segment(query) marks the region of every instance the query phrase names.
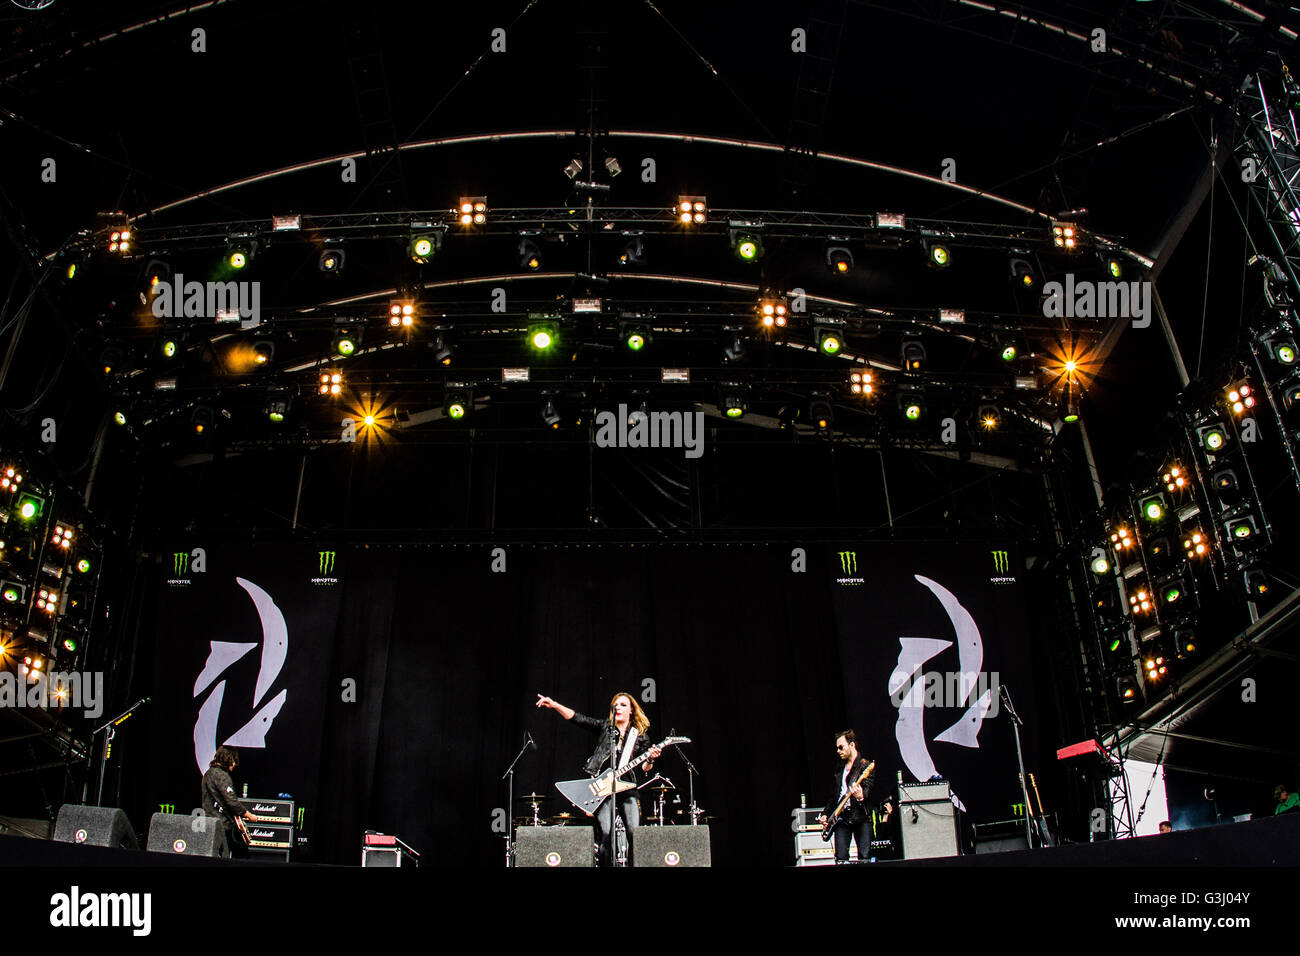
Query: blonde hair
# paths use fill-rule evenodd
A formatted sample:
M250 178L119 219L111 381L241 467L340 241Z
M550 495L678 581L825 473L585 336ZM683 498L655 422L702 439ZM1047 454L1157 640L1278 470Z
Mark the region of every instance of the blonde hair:
M614 705L621 696L627 698L631 706L632 711L630 722L636 729L639 736L644 736L651 723L634 696L625 692L619 692L612 697L610 703L610 711L609 718L612 725L615 719L614 710Z

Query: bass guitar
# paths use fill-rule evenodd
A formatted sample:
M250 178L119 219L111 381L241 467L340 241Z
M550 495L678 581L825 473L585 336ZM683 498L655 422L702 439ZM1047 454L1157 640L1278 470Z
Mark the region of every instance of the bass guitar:
M589 816L593 815L603 801L613 793L627 790L636 787L635 782L620 779L623 775L649 758L644 753L615 770L608 770L594 778L556 782L556 788L579 809ZM674 745L692 742L689 737L667 737L654 746L661 750Z
M871 761L856 780L849 785L844 796L828 819L821 834L822 841L829 841L836 826L844 810L849 803L852 797L850 792L854 787L862 784L874 770L875 762Z

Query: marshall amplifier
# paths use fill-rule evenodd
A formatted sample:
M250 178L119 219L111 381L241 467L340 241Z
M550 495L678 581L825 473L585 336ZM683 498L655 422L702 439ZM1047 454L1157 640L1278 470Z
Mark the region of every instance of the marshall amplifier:
M292 825L296 824L294 813L294 805L292 801L279 799L245 798L239 801L252 813L260 818L259 822Z
M293 802L287 799L246 797L240 799L240 803L259 819L255 821L244 821L249 833L249 855L255 859L271 859L289 861L295 842L295 807ZM232 834L231 839L238 839L237 835Z

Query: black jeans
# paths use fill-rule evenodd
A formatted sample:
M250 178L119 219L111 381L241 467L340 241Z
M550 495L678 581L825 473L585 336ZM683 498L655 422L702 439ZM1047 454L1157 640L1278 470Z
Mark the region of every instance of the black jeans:
M639 804L636 796L625 793L606 799L593 816L596 840L599 845L599 866L612 866L614 862L614 822L612 814L615 799L619 800L619 813L629 833L639 825Z
M872 827L870 817L865 817L855 824L841 822L836 828L833 835L835 844L835 858L837 862L845 862L849 861L850 840L855 841L857 846L857 860L866 862L871 856Z

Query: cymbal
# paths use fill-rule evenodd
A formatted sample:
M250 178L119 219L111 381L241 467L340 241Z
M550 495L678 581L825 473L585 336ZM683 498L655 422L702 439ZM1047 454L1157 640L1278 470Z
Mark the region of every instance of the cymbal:
M532 793L520 796L516 798L516 802L524 802L529 803L545 801L553 799L551 796L542 794Z
M661 784L658 786L649 788L651 791L664 793L675 790L677 788L665 784Z

